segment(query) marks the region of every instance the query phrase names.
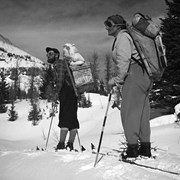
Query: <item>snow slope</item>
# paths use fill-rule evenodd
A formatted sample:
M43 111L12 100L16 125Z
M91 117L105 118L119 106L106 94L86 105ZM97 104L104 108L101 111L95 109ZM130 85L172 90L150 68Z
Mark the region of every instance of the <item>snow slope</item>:
M160 169L158 170L136 166L119 161L118 154L117 152L123 147L124 137L122 125L120 119L120 114L119 110L110 108L108 112L108 117L106 123L101 149L101 153L106 153L110 151L116 156L103 156L99 155L100 160L95 168L94 166L95 156L96 155L91 153L91 143L93 143L97 148L101 131L108 98L97 94L90 94L92 104L92 108L79 108L78 113L81 129L80 127L79 134L81 143L87 150L83 152L70 152L63 150L55 153L53 149L57 144L59 135L59 128L57 127L58 119L58 113L53 120L47 151L36 151L36 147L43 148L45 147L48 131L51 120L49 117L48 119L51 108L51 104L41 100L40 106L42 111L43 120L40 121L38 126L32 126L32 122L26 120L27 118L30 107L29 102L27 101L16 102L15 106L19 116L15 122L8 122L8 114L0 114L0 180L37 180L41 179L46 180L85 180L120 180L118 179L126 180L143 179L147 180L158 179L180 179L180 176L176 174L172 174L173 172L180 173L180 126L174 123L174 116L172 115L162 116L158 118L151 120L152 137L151 139L152 145L157 151L152 150L153 155L157 155L156 159L141 160L136 162ZM77 138L74 145L76 149L80 149ZM171 173L163 172L165 171L170 171Z

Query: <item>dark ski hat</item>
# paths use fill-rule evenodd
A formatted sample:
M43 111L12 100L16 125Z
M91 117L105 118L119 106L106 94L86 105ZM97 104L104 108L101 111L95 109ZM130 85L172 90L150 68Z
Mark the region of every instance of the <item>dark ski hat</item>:
M49 51L53 51L55 53L60 54L59 50L55 48L47 47L46 50L47 54Z
M117 14L115 15L113 15L109 17L107 18L111 20L115 23L113 24L120 24L125 25L126 23L126 22L122 16Z

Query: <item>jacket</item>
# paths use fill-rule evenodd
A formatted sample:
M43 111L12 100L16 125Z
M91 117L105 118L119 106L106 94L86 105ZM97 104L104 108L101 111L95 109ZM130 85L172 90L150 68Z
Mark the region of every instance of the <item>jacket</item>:
M140 59L138 52L137 52L134 44L132 39L126 30L121 30L118 34L115 40L114 46L112 50L112 57L114 62L117 66L117 75L110 80L115 82L113 83L116 84L123 84L126 77L127 76L130 64L135 63L135 61L131 58Z
M57 59L53 65L55 76L55 84L56 84L55 86L54 93L59 94L60 94L62 88L65 82L69 87L73 88L71 80L66 67L65 64L64 60L58 59L58 61Z

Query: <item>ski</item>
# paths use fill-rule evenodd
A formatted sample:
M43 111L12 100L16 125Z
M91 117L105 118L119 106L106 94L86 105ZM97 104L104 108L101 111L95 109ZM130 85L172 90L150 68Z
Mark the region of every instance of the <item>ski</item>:
M141 164L137 162L138 160L142 161L140 160L147 159L145 158L141 156L140 156L136 158L122 159L121 154L122 152L119 150L112 149L112 150L105 153L99 152L98 154L102 156L97 161L97 163L100 162L100 161L104 156L115 157L113 158L121 162L126 163L137 166L141 168L151 169L157 171L159 171L165 173L176 175L180 175L180 173L178 172L171 171L169 170L163 169L156 167L154 167L149 165ZM92 154L96 154L97 156L97 152L94 150L96 149L94 145L91 142L91 146ZM157 157L158 156L153 156L150 158L155 160Z
M75 149L71 150L73 152L83 152L87 150L84 148L85 147L81 145L80 149L79 150L74 148ZM41 148L38 146L36 146L34 150L37 151L47 151L47 149ZM57 149L55 148L57 147L53 147L53 151L56 152L60 152L61 150L61 149ZM70 148L65 148L64 150L63 148L62 150L71 151L68 149Z
M55 152L59 152L63 151L68 152L83 152L76 149L70 150L66 149L62 149L60 150L55 150Z
M129 160L120 159L119 161L120 161L134 165L138 166L139 167L150 169L160 171L166 173L177 175L180 175L180 173L167 170L155 167L149 166L144 164L140 164L136 162L136 160L133 161Z

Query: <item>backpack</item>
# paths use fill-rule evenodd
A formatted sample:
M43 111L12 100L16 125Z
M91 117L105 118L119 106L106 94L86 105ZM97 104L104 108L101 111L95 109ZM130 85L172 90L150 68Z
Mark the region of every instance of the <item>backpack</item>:
M85 60L79 52L75 45L74 44L66 43L63 47L63 58L66 59L66 58L69 59L69 57L71 61L76 62L78 61L79 63L78 65L70 66L67 65L67 61L65 59L66 67L67 69L73 85L76 95L86 92L90 92L93 91L94 87L94 82L92 74L91 69L90 63L85 62ZM71 74L72 71L72 76ZM70 70L71 68L71 72Z
M162 38L162 33L160 32L160 28L147 16L144 16L144 15L140 13L136 13L133 18L132 23L132 25L127 24L127 30L133 40L135 46L140 56L140 63L146 71L151 79L154 81L158 81L161 80L164 71L167 66L167 61L165 51L165 46L163 45Z
M84 63L83 65L74 67L73 66L71 67L72 73L77 91L80 94L86 92L92 92L94 89L94 82L92 74L91 69L90 63Z

